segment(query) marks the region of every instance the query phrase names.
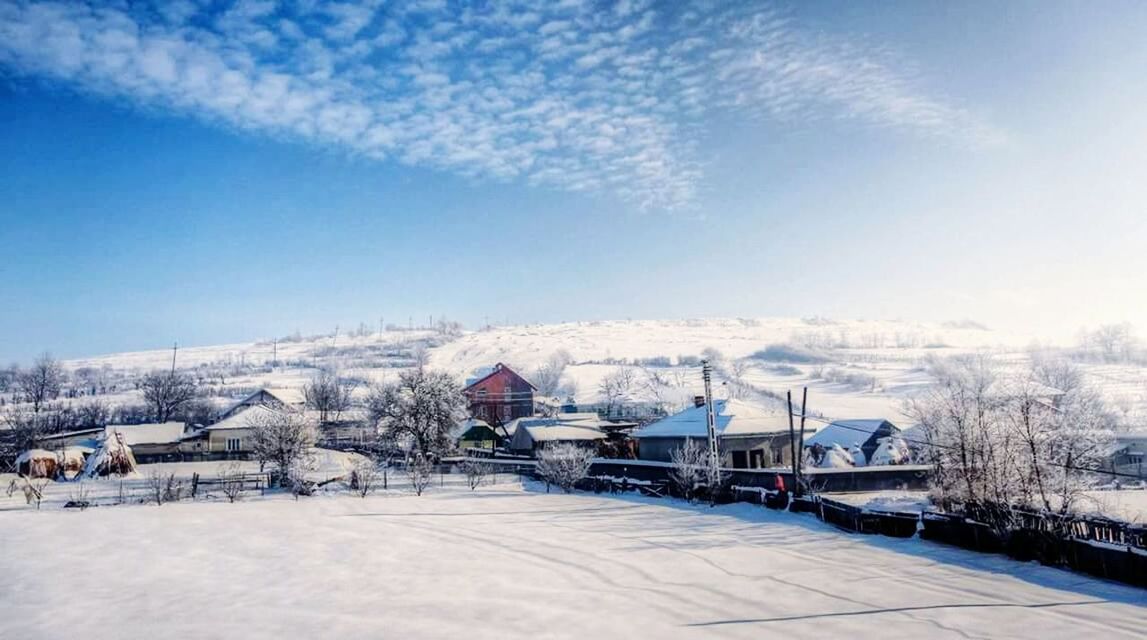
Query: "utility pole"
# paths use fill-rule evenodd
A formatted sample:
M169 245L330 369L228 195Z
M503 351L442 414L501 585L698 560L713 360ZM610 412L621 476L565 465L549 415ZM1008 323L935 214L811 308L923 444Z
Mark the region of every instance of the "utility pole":
M178 345L176 341L173 345L173 351L171 371L171 376L174 377L175 373L176 357Z
M715 502L716 492L720 483L720 460L716 427L715 412L712 395L711 380L711 367L708 360L702 360L702 370L706 408L708 444L708 485L711 505Z
M277 363L277 338L273 340L273 349L272 366L273 370Z
M796 447L796 436L795 432L791 390L786 393L787 399L788 417L790 436L790 446L791 464L794 486L797 481L798 467L798 463Z
M796 450L798 456L796 466L797 472L794 481L794 495L800 496L802 492L803 460L804 456L804 450L803 446L804 440L805 424L807 400L807 385L802 390L801 415L798 444Z

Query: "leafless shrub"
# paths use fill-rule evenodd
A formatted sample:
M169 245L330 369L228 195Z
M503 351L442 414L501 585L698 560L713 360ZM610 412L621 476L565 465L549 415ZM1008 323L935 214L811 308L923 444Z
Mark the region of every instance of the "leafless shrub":
M381 479L381 473L378 465L375 461L368 458L364 458L356 463L349 475L349 488L357 493L360 497L364 498L376 488Z
M407 464L407 473L412 488L418 496L422 495L432 482L434 467L429 457L416 454Z
M89 486L80 480L71 486L69 493L69 498L68 503L64 506L78 508L82 511L91 506Z
M474 490L483 483L485 477L491 473L491 469L490 465L479 460L470 459L463 463L462 468L467 478L467 482L470 489Z
M577 482L584 478L587 474L593 459L593 453L590 449L572 444L563 443L544 448L539 458L537 465L537 472L547 483L557 485L566 493L571 493Z
M178 501L184 498L187 493L182 480L177 480L174 473L164 474L158 470L149 472L146 479L146 485L149 499L159 506L168 502Z
M227 499L229 503L233 503L240 499L244 488L244 475L241 465L236 461L232 461L219 466L218 471L219 486L222 492Z

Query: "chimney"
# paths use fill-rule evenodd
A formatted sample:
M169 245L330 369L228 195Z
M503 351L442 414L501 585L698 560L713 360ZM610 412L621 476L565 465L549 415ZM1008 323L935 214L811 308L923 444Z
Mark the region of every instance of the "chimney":
M696 395L694 398L694 407L701 407L705 406L705 395Z

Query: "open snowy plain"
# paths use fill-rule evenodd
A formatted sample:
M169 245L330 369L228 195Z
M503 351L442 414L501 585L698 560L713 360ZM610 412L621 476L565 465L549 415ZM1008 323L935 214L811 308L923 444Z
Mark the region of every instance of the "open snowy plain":
M345 494L298 500L283 495L235 503L208 502L99 507L80 512L59 509L29 510L17 496L0 499L0 637L50 639L269 638L761 638L1027 638L1142 637L1147 627L1147 592L1062 571L923 542L844 534L808 516L773 512L743 504L712 508L668 500L549 494L504 484L471 491L448 486L423 496L389 493L362 499Z

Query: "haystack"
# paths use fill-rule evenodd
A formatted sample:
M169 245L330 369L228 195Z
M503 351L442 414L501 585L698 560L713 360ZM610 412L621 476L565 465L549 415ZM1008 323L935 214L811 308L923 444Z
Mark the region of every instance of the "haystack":
M44 449L30 449L21 453L16 460L17 474L27 478L56 478L59 466L59 461L55 452Z
M136 473L138 467L134 456L122 433L118 431L111 431L105 435L98 448L88 459L84 472L84 476L90 478L100 476L117 475L122 476Z

